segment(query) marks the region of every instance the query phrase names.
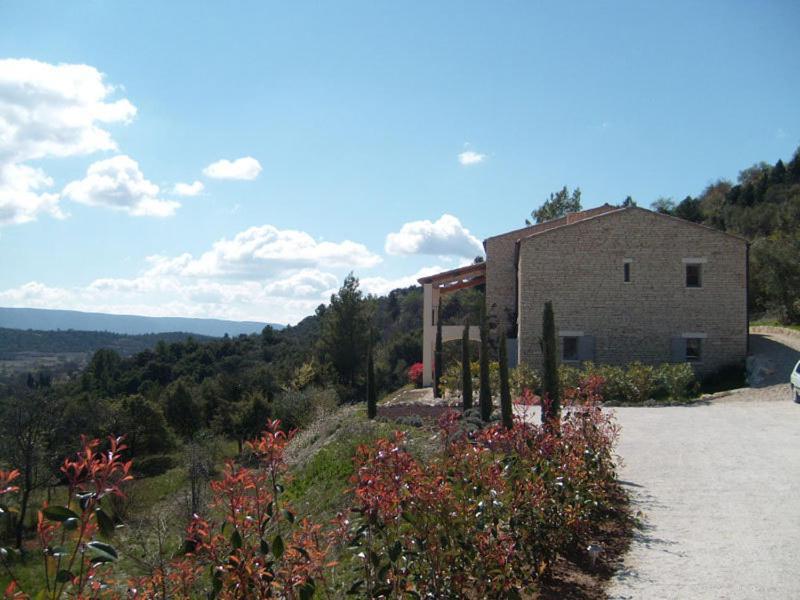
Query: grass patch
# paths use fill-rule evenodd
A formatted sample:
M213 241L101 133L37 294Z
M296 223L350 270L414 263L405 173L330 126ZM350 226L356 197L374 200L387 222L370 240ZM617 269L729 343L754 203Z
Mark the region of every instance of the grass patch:
M286 488L285 499L292 504L299 514L320 522L326 522L347 505L349 481L354 471L353 461L357 447L371 442L378 438L387 436L399 428L393 424L367 420L361 411L355 412L348 407L343 410L347 420L347 426L334 426L331 435L326 439L323 434L312 439L311 443L315 446L307 456L290 470L291 479Z

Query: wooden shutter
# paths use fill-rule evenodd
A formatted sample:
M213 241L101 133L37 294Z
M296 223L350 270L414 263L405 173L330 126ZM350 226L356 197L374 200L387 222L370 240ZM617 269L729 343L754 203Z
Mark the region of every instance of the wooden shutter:
M585 335L578 338L578 357L580 361L595 361L595 336Z
M683 363L681 362L686 362L686 342L685 338L681 337L673 337L671 340L671 356L672 362Z

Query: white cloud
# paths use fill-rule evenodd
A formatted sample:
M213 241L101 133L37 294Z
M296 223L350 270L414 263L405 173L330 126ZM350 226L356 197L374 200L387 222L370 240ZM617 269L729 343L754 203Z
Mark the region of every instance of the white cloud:
M467 230L456 217L445 213L435 222L425 220L410 222L403 225L399 232L389 234L386 239L385 248L387 253L395 255L408 255L419 254L445 256L456 256L471 258L483 254L483 247L480 241Z
M194 181L192 184L180 182L175 184L173 188L173 193L180 196L191 197L199 195L204 189L204 184L200 181Z
M47 213L57 218L64 218L64 214L59 207L59 194L41 191L52 186L54 181L40 169L23 164L8 163L4 165L0 163L0 225L25 223L33 220L41 213Z
M316 268L365 268L374 266L381 262L381 258L370 251L362 244L347 240L340 242L317 241L306 232L294 230L281 230L271 225L264 225L250 228L237 234L233 239L223 239L214 243L211 249L196 258L187 253L173 258L157 256L149 258L154 274L176 273L186 277L209 277L247 279L258 279L291 269Z
M252 180L260 174L262 168L258 160L248 156L231 161L226 159L222 159L207 166L203 171L206 176L211 178L218 179Z
M92 66L80 64L51 64L29 59L0 59L0 224L17 224L34 220L42 213L58 217L64 216L58 207L59 195L41 190L52 185L52 180L42 170L22 164L32 160L83 155L106 150L114 150L118 147L104 125L130 122L136 114L136 109L128 99L108 100L116 89L104 82L104 75Z
M484 161L486 156L487 155L479 153L469 150L461 152L458 156L458 160L460 164L464 166L468 166L478 164Z
M136 161L125 155L120 155L96 162L89 166L85 179L71 182L64 187L63 196L81 204L104 207L126 212L134 216L142 216L165 217L173 215L180 205L177 201L159 199L159 187L145 178Z

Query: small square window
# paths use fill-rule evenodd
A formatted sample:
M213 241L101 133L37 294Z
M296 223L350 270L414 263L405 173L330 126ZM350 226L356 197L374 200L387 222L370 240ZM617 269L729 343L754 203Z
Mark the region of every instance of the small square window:
M623 279L625 283L629 283L631 280L631 263L629 262L625 262L623 266Z
M702 338L686 338L686 362L699 362L702 357Z
M701 264L686 264L686 287L691 288L698 288L702 287L701 270Z
M562 337L562 361L579 361L579 352L578 337L572 336Z

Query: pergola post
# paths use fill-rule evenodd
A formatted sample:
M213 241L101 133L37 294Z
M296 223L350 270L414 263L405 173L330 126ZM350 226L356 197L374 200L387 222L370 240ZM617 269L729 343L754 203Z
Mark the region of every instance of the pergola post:
M427 387L432 385L433 381L433 368L434 350L436 331L436 326L438 319L439 289L429 282L423 285L423 386Z

